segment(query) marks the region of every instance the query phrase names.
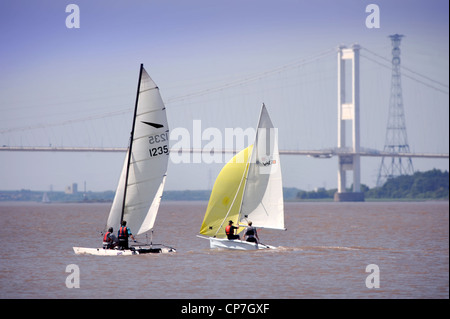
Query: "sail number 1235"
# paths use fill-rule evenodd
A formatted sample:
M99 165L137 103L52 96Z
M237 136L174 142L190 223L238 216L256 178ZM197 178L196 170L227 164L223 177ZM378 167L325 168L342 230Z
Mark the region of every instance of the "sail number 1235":
M166 145L154 147L149 148L150 157L154 157L160 155L169 153L168 145L166 143ZM149 144L157 144L159 143L168 141L168 134L169 133L165 132L160 134L149 136Z
M161 146L152 148L149 149L150 155L152 157L164 154L168 154L169 152L168 145L163 145L165 146Z

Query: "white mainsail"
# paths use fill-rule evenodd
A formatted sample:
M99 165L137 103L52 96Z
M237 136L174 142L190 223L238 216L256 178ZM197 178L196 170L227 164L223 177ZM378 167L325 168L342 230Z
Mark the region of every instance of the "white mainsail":
M157 86L141 65L140 79L134 123L131 140L117 188L116 193L107 222L107 227L113 227L116 232L122 220L126 220L128 226L134 234L139 235L153 228L163 191L169 156L169 130L165 107Z
M42 202L45 203L49 203L51 202L48 196L47 192L46 191L43 195Z
M254 145L248 170L247 178L243 195L241 208L239 218L240 224L245 225L249 220L252 221L254 227L278 229L285 229L284 224L284 208L282 186L282 180L278 147L278 142L277 129L274 128L266 108L263 104L259 121Z

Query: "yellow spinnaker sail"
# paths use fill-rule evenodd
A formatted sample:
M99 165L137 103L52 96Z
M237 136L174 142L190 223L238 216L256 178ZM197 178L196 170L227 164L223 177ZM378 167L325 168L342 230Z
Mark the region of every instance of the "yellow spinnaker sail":
M203 222L199 233L211 237L215 236L219 238L226 237L225 232L225 228L230 220L234 221L234 226L238 226L238 217L245 185L245 177L247 173L253 145L251 145L234 156L223 168L216 179L210 198ZM245 228L241 227L238 231L239 232Z

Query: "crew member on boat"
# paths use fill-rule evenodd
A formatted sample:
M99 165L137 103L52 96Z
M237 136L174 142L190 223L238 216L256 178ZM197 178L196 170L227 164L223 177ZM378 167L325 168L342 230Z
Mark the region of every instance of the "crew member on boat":
M228 226L226 226L225 231L226 234L228 239L231 240L236 239L240 239L240 236L236 234L235 236L234 231L234 230L238 230L238 227L233 226L233 222L234 221L230 220Z
M116 236L113 233L113 229L114 228L110 227L103 237L103 249L112 249L116 246L118 241Z
M128 227L126 227L126 223L128 223L124 220L123 222L122 220L122 226L119 228L118 235L119 242L118 243L119 249L129 249L128 242L128 237L130 237L135 241L136 241L133 235Z
M244 239L248 242L253 242L258 243L259 241L259 239L256 228L252 226L252 221L248 221L248 225L245 230L244 233Z

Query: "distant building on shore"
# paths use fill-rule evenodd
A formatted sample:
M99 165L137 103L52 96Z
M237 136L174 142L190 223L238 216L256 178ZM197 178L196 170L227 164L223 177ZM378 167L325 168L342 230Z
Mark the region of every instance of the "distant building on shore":
M78 187L77 183L73 183L73 184L66 187L65 189L65 193L68 194L77 194L78 192Z

